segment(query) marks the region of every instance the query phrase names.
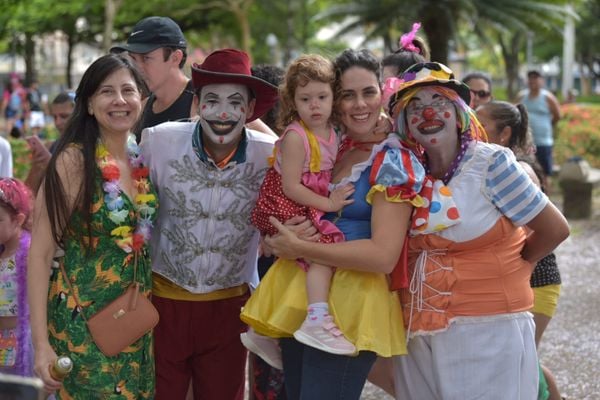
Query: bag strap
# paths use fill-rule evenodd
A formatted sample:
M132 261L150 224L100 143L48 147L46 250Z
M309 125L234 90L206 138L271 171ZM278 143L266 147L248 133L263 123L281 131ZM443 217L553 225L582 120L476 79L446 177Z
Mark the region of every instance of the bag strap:
M84 312L83 313L83 308L80 303L69 278L65 270L63 261L59 262L60 269L63 276L63 279L66 283L74 299L76 304L80 309L80 313L82 317L86 323L88 322Z
M83 307L79 301L72 284L67 274L64 265L64 261L59 263L60 268L63 278L67 285L74 299L76 304L80 309L80 313L86 324L88 321L85 315ZM137 301L139 290L140 284L136 281L137 275L138 252L136 251L134 254L134 271L132 285L134 285L136 293L135 293L132 304L132 310L135 310L137 306Z

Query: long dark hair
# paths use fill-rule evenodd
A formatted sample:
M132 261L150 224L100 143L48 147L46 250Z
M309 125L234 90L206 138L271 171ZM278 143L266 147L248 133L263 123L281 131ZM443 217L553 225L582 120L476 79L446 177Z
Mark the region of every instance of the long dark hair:
M44 187L45 191L45 199L53 238L57 244L62 245L63 237L72 212L69 208L65 188L58 174L57 167L57 160L66 149L73 145L77 146L82 153L83 165L83 182L78 192L73 209L81 211L88 237L91 237L91 207L94 191L96 190L95 183L97 171L95 154L100 132L96 118L87 111L91 97L95 94L101 84L111 75L122 68L130 72L142 96L148 91L142 77L129 57L121 54L108 54L97 59L86 70L76 91L74 110L66 125L65 132L58 140L46 172ZM91 241L84 241L84 247L87 251L90 247Z

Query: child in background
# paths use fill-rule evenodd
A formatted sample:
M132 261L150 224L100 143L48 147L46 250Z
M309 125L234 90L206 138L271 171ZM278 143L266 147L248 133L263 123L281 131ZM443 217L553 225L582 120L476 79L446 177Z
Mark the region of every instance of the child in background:
M353 186L344 186L329 193L328 187L339 143L332 124L335 73L332 62L318 55L303 55L289 65L281 91L281 111L278 124L285 127L282 136L276 144L273 168L268 171L260 191L259 198L252 214L252 223L265 235L273 235L278 232L269 222L270 215L284 222L297 215L309 217L322 235L319 240L322 244L343 241L343 235L331 222L320 219L325 212L337 212L353 200L346 200L354 191ZM298 259L299 265L307 271L306 286L308 305L306 320L293 336L300 342L329 353L346 355L355 353L355 347L343 335L335 324L328 308L329 287L333 272L332 267ZM251 350L271 364L273 357L263 352L259 345L266 342L252 330L242 336L242 342Z
M1 178L0 183L0 352L0 373L6 373L24 376L32 376L32 349L29 322L29 314L26 289L27 263L27 256L30 244L30 234L29 229L32 206L32 194L25 184L18 180L10 178Z

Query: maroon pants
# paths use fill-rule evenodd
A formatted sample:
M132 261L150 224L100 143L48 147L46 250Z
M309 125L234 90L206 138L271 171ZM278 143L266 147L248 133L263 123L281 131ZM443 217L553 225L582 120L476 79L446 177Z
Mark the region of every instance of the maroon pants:
M239 318L241 308L249 297L249 292L244 295L228 299L211 301L189 301L175 300L153 296L153 302L159 312L160 320L154 330L156 370L156 400L184 400L191 380L193 381L194 400L242 400L244 396L245 382L245 366L247 353L240 341L240 334L248 329Z

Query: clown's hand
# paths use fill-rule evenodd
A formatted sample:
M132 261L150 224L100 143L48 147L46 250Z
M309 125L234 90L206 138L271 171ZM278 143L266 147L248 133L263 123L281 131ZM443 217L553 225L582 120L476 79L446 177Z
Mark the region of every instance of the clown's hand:
M313 224L311 220L304 216L297 215L285 221L284 225L295 234L299 239L314 242L319 240L320 234L316 227Z

